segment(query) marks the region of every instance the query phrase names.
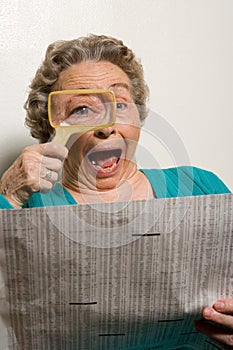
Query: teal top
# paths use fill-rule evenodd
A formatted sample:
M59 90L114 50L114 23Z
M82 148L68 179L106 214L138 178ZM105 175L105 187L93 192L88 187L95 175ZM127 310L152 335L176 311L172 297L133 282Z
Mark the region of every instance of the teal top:
M156 198L166 198L188 196L193 196L215 194L219 194L230 193L230 191L222 181L213 173L199 168L188 166L181 166L181 167L162 169L142 169L141 172L143 172L148 179L154 191ZM43 207L65 205L76 205L77 203L70 193L57 182L49 192L43 194L39 192L33 193L29 200L25 202L23 208ZM3 195L0 195L0 209L13 209L10 203L5 199Z

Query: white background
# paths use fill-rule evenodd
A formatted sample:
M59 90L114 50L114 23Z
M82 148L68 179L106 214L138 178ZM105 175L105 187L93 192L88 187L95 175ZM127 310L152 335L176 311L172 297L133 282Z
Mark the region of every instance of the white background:
M0 13L0 69L1 88L0 99L1 111L0 124L1 128L0 147L0 174L12 163L23 147L34 142L24 126L25 113L22 107L27 95L27 88L44 56L47 46L53 41L61 39L71 39L91 33L111 35L122 39L141 58L145 71L146 79L150 87L150 109L165 118L172 131L178 133L189 156L189 162L193 165L212 170L220 176L233 191L233 166L232 157L233 141L232 137L233 109L233 0L73 0L67 1L1 0ZM143 162L147 157L147 151L153 154L155 162L149 156L152 168L156 164L163 167L178 165L187 161L174 159L173 150L166 150L165 140L156 141L156 130L153 128L151 137L144 131L140 143L145 145L145 156L138 160L140 166L144 166Z

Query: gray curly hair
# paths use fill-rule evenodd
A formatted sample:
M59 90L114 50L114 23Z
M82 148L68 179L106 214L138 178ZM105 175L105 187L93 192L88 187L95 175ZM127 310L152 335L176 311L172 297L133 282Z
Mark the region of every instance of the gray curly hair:
M30 129L31 135L42 143L48 141L54 133L54 130L49 123L47 109L48 94L52 91L55 84L59 77L60 73L74 64L89 60L96 61L108 61L120 67L127 75L131 83L132 96L139 111L141 125L147 116L147 110L146 105L149 93L149 89L144 79L143 69L141 63L135 56L131 49L124 45L122 41L108 36L91 34L77 39L66 41L57 41L49 45L46 52L45 58L38 70L30 86L29 94L24 106L27 113L25 123Z

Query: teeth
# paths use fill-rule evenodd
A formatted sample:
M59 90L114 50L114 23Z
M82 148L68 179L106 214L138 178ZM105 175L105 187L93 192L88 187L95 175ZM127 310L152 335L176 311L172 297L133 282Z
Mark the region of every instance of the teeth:
M100 170L101 166L97 164L93 159L91 162L98 170L99 168Z
M93 160L91 162L97 169L101 169L101 166L97 164L97 162Z
M113 164L112 165L112 166L104 168L102 168L99 164L98 165L96 161L92 160L91 162L95 167L95 168L99 169L106 170L106 171L114 167L116 163L117 164L119 160L118 158L117 161Z

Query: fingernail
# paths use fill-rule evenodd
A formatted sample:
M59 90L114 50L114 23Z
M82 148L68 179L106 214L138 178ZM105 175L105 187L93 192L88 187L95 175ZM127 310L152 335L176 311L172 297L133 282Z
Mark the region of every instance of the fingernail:
M215 309L219 310L223 310L225 305L223 304L225 303L219 301L214 304Z
M203 313L204 317L208 317L212 316L214 311L213 310L213 309L208 307L204 309Z

